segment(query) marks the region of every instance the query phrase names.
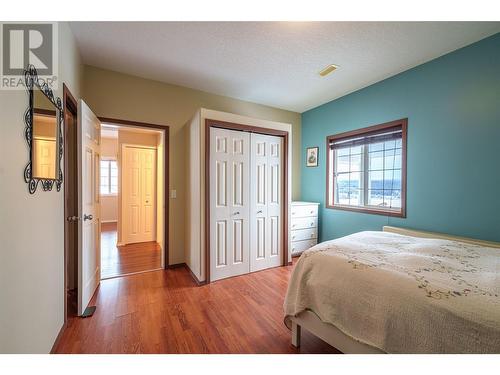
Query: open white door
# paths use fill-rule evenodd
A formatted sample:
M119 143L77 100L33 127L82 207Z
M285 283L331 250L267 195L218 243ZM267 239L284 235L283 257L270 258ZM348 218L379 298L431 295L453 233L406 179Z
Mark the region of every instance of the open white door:
M100 174L100 121L85 103L80 99L78 113L78 145L79 197L78 209L79 215L79 231L80 235L78 241L78 315L83 315L92 297L100 282L100 191L100 184L99 180Z

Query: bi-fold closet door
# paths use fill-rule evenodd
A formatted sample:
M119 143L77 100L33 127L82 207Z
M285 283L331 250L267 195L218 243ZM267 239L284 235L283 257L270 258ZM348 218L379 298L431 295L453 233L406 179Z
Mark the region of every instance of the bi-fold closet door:
M250 268L251 272L282 265L282 207L281 203L282 197L282 171L281 164L282 138L280 137L257 134L251 134L251 174L250 197Z
M210 268L211 280L215 280L247 273L249 269L249 218L250 214L249 195L249 183L250 157L249 153L250 139L250 133L216 128L210 128L210 148L211 152L210 165Z
M280 265L282 257L282 166L282 138L246 132L211 127L210 133L210 277L212 281Z

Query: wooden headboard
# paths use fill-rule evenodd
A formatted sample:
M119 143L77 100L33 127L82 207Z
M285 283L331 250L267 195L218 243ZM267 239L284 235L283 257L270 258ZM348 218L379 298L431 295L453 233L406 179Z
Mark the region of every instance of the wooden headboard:
M389 232L404 235L416 237L427 238L435 238L462 242L469 243L477 245L489 247L500 248L500 243L496 242L485 241L481 240L444 234L439 233L422 231L391 226L383 226L383 232Z

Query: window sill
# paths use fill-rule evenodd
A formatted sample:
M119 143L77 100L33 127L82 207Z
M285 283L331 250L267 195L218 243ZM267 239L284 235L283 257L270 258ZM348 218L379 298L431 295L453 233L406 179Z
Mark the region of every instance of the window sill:
M116 193L112 194L100 194L101 197L116 197L119 195Z
M326 208L333 209L349 211L362 213L382 215L385 216L397 217L402 218L406 218L406 214L405 209L398 210L378 209L374 207L358 207L354 206L336 205L327 205Z

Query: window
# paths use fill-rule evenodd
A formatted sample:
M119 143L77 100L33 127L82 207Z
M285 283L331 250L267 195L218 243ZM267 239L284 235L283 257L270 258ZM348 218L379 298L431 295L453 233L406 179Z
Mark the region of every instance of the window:
M327 208L349 210L402 217L406 217L406 152L407 118L388 123L327 137L328 156L327 163Z
M112 195L118 193L118 171L117 164L116 160L101 160L100 165L100 191L101 195Z

